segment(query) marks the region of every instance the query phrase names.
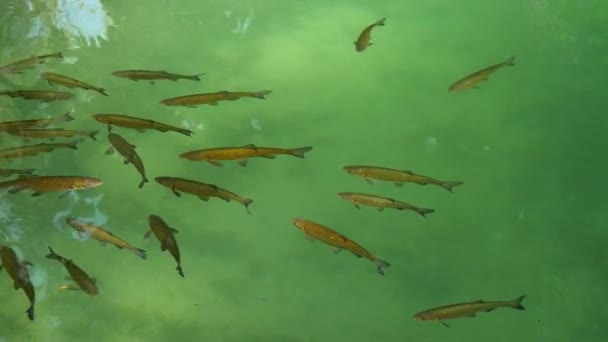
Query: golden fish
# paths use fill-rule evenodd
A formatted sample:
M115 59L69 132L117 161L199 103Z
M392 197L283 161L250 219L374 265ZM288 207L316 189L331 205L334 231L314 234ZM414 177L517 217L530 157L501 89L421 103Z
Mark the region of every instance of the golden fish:
M526 310L522 305L522 301L527 295L523 295L511 301L485 301L481 300L472 302L455 304L438 307L416 313L413 317L417 320L439 320L444 326L450 327L443 320L467 317L475 317L477 313L484 312L489 312L502 307L507 307L519 310Z
M52 124L66 122L74 120L70 113L66 113L66 114L54 117L42 119L33 119L10 121L0 122L0 131L8 131L19 130L24 128L39 127L45 127Z
M265 99L265 96L271 93L270 89L254 92L236 92L222 91L211 93L196 94L170 98L163 100L159 103L169 106L181 106L194 107L201 104L216 105L221 101L233 101L243 97L249 97L261 99Z
M273 159L278 155L291 155L300 158L305 158L304 154L313 149L310 146L298 148L288 149L265 147L258 147L252 144L251 144L240 147L228 147L197 150L184 153L180 155L181 158L196 161L207 161L213 165L218 166L223 166L218 160L236 160L239 165L243 166L247 166L247 158L258 157Z
M408 170L400 170L382 167L362 165L352 165L344 167L344 170L349 173L358 176L363 177L368 183L373 184L372 180L379 180L393 182L396 186L401 187L406 182L415 183L421 185L426 185L430 184L437 185L451 192L453 188L464 183L460 181L443 181L432 178L414 173Z
M8 192L12 194L25 190L30 190L35 192L31 196L38 196L48 192L63 192L81 190L98 187L104 183L99 179L91 177L73 176L33 176L31 177L24 177L9 181L0 182L0 189L8 189Z
M174 235L179 232L175 229L170 227L160 216L154 215L149 215L148 219L150 230L143 237L147 239L153 233L161 244L161 251L168 250L177 263L176 269L181 277L185 277L181 265L179 248Z
M21 97L27 100L39 100L43 102L49 102L57 100L65 100L71 98L74 94L64 92L54 91L32 90L17 90L15 91L0 91L0 95L4 95L12 97Z
M89 295L94 296L98 294L98 289L96 285L96 280L92 278L84 271L70 260L63 257L54 252L50 245L48 248L50 252L46 257L52 259L59 261L65 268L68 272L73 281L77 284L79 288Z
M420 208L407 203L396 200L391 198L362 193L350 192L342 192L338 194L340 197L353 203L357 209L361 207L358 205L364 205L378 208L379 211L382 211L386 208L393 208L399 210L403 210L405 209L414 211L425 218L427 214L433 213L435 209Z
M42 64L49 58L64 58L61 52L58 53L50 54L38 56L33 56L10 64L2 67L0 67L0 73L4 72L9 73L22 73L23 70L31 68L37 65Z
M34 320L35 292L28 272L27 267L32 265L31 263L23 260L19 260L15 252L12 248L5 246L0 246L0 270L5 269L13 281L15 290L22 288L30 302L30 306L26 312L30 320Z
M385 26L384 22L385 22L386 18L382 18L368 26L361 32L358 38L354 43L357 52L361 52L365 50L365 49L373 44L371 41L371 33L373 29L377 26Z
M183 75L171 73L164 71L142 70L121 70L119 71L112 72L112 75L117 77L126 78L133 81L138 81L142 80L149 81L153 84L157 80L167 80L176 81L180 79L184 79L196 81L200 81L200 76L206 75L204 73L193 75Z
M68 148L76 150L78 149L77 144L83 140L76 140L71 142L59 143L42 143L31 145L27 145L1 150L0 151L0 160L5 159L12 159L38 155L39 153L50 152L58 148Z
M133 246L115 235L109 231L105 230L103 227L97 226L91 223L78 220L74 218L66 218L65 222L73 228L78 233L81 238L87 238L89 237L101 242L102 244L109 243L114 245L120 249L126 249L130 251L134 254L143 259L146 259L146 254L145 250Z
M306 237L310 240L318 240L323 242L336 248L336 253L343 249L349 250L351 252L358 258L363 257L373 262L376 266L377 271L380 275L384 275L383 268L391 266L389 263L376 257L356 242L337 232L329 228L315 222L298 218L293 218L292 222L296 227L305 233Z
M49 84L57 84L62 85L69 88L80 88L86 90L92 90L97 92L105 96L108 96L104 88L94 86L90 84L77 80L73 78L58 74L50 72L41 72L41 78L47 80Z
M33 128L25 127L27 128L16 129L7 131L8 134L25 138L33 138L54 140L55 138L62 137L69 138L81 136L87 136L93 140L96 140L96 136L99 131L97 130L87 131L69 130L61 128L48 129L46 128L43 129L39 128Z
M127 141L121 136L117 134L113 133L108 133L108 139L112 146L106 151L106 154L112 154L116 149L120 155L124 157L124 163L125 165L130 163L136 168L140 175L141 175L142 179L138 186L140 188L142 188L144 184L148 182L145 172L145 168L141 159L135 150L136 147Z
M191 136L193 132L189 130L180 128L166 124L147 119L125 115L119 114L96 114L92 117L97 121L108 125L108 132L111 132L111 127L116 126L126 128L134 129L140 132L143 132L148 129L156 130L161 132L174 131L189 136Z
M13 175L26 176L32 175L35 170L35 169L31 168L33 169L0 169L0 177L9 177Z
M514 66L515 56L511 56L508 60L491 66L467 76L457 81L449 87L449 91L457 91L472 88L478 88L477 85L483 81L487 81L489 76L504 66Z

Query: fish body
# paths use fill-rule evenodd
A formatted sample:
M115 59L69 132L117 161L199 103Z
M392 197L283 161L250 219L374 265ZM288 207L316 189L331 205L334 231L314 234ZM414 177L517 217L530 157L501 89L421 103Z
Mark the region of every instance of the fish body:
M143 178L137 187L142 188L144 184L148 182L146 175L145 168L143 163L140 157L135 150L136 146L130 143L125 139L121 136L115 133L108 133L108 139L111 144L111 146L106 153L109 154L113 153L113 150L117 150L120 155L124 157L124 164L132 164Z
M112 75L118 77L122 78L126 78L133 81L138 81L142 80L146 81L150 81L153 83L157 80L167 80L176 81L180 79L185 79L195 81L200 81L200 76L206 75L204 73L193 75L184 75L166 72L167 71L140 70L121 70L119 71L112 72Z
M58 148L67 148L76 150L78 149L77 144L81 142L81 140L72 141L63 143L42 143L31 145L27 145L1 150L0 151L0 160L12 159L38 155L40 153L51 152Z
M102 180L93 177L73 176L33 176L31 177L24 177L9 181L0 182L0 189L8 189L8 192L12 194L25 190L35 191L32 196L38 196L47 192L61 192L82 190L97 187L103 184Z
M31 281L27 267L30 263L19 259L12 248L5 246L0 246L0 269L5 269L13 281L14 283L14 289L16 290L21 288L30 302L30 306L26 312L30 320L34 320L35 292L34 287Z
M484 312L489 312L499 308L507 307L519 310L525 310L522 304L522 300L527 296L523 295L511 301L485 301L481 300L472 302L455 304L437 307L416 313L413 317L417 320L435 320L440 321L464 317L475 317L477 313ZM447 326L444 322L443 324Z
M248 158L259 157L273 159L277 155L291 155L300 158L305 158L304 154L313 149L310 146L298 148L288 149L265 147L258 147L252 144L239 147L229 147L215 148L191 151L184 153L180 155L181 158L194 161L207 161L216 166L222 166L219 160L235 160L242 166L246 166Z
M353 203L355 207L360 208L359 205L364 205L377 208L381 211L386 208L393 208L399 210L411 210L424 217L428 214L433 213L435 209L420 208L407 203L390 198L378 196L370 194L353 192L340 192L338 196Z
M32 175L35 170L36 169L30 168L32 169L0 169L0 177L9 177L14 175L23 176L28 176Z
M59 123L68 122L74 120L70 113L66 113L66 114L49 118L41 119L35 119L21 120L0 122L0 132L4 131L5 132L19 130L26 128L39 127L45 127L52 124Z
M385 26L384 22L385 22L386 18L382 18L368 26L361 32L358 38L354 43L357 52L362 52L368 47L372 45L371 38L371 33L374 28L378 26Z
M83 237L89 237L101 242L102 243L109 243L120 249L126 249L130 251L134 254L143 259L146 259L146 254L145 250L133 246L102 227L95 225L91 223L78 220L74 218L66 218L65 222L69 225Z
M467 76L457 81L450 86L449 89L450 92L463 90L472 88L476 88L480 82L487 81L489 76L495 72L499 69L505 66L514 66L515 55L505 61L488 67Z
M47 60L51 58L56 58L60 59L64 57L61 52L60 53L46 54L48 55L33 56L10 64L5 66L0 67L0 73L22 73L24 70L35 67L36 65L43 64Z
M66 76L50 72L41 72L41 78L47 80L49 84L58 84L70 88L80 88L86 90L92 90L97 92L105 96L108 96L104 88L98 87L76 79Z
M463 182L457 181L442 181L426 176L420 175L408 170L400 170L382 167L363 165L353 165L344 167L345 172L362 177L369 183L372 183L372 180L379 180L391 182L400 187L407 182L415 183L421 185L426 185L431 184L439 186L451 192L452 192L452 188L463 184Z
M14 91L0 91L0 95L4 95L12 97L19 97L23 98L27 100L39 100L43 102L49 102L59 100L65 100L74 96L70 93L56 91L36 90L16 90Z
M183 271L181 265L181 258L179 248L176 240L174 235L178 231L169 226L160 216L156 215L149 215L148 219L150 228L150 230L145 234L145 238L148 238L152 232L161 244L161 251L168 250L175 260L177 264L176 269L181 277L184 277Z
M379 274L384 275L383 268L390 266L390 263L387 262L378 258L356 242L337 232L316 222L298 218L293 218L292 222L297 228L304 232L308 239L318 240L337 248L339 251L343 249L348 250L358 257L363 257L374 263Z
M110 132L112 126L134 129L141 132L150 129L156 130L161 132L174 131L189 136L191 136L193 132L189 130L158 122L153 120L119 114L96 114L92 117L97 121L108 125L108 131Z
M161 104L169 106L183 106L192 107L203 104L216 105L221 101L233 101L243 97L249 97L261 99L265 99L265 96L272 92L269 90L265 90L254 92L231 92L226 90L212 93L205 93L189 95L165 99L160 102Z
M71 138L81 136L87 136L93 140L96 140L96 135L99 131L98 130L86 131L71 130L60 128L49 129L47 128L34 128L26 127L24 128L11 130L7 131L8 134L25 138L47 139L52 140L56 138Z
M98 294L98 290L95 279L91 278L87 273L75 264L74 264L72 260L67 259L60 255L54 252L50 246L48 246L50 253L46 256L47 258L59 261L65 268L68 272L70 276L79 288L89 295L94 296Z

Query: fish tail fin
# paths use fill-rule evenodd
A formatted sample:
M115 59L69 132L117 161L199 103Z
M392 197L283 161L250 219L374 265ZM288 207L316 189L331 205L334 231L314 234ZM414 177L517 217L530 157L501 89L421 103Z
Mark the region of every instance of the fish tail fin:
M184 277L184 275L183 271L181 267L181 265L178 265L176 268L176 269L181 277Z
M509 66L515 66L515 56L511 56L510 58L506 60L503 64Z
M253 92L253 97L259 98L261 99L265 99L265 96L270 94L273 91L269 90L261 90L263 91L258 91L254 93Z
M143 187L145 183L149 182L150 181L146 178L148 177L143 177L143 178L139 184L138 187L141 188Z
M71 112L66 112L68 113L65 113L63 117L64 121L73 121L74 119L74 118L71 114Z
M206 73L202 73L194 75L185 77L190 80L196 81L200 81L200 76L204 76L205 74Z
M460 181L446 181L441 183L441 187L451 192L453 192L453 188L460 185L464 184L464 182Z
M375 258L375 262L377 271L380 275L384 275L384 270L382 269L390 266L392 265L389 262L382 260L378 258Z
M66 143L66 146L72 149L77 150L78 148L78 144L84 140L81 139L77 139L79 140L76 140Z
M193 132L193 131L186 129L179 129L179 131L178 132L187 136L192 136Z
M511 307L514 309L519 310L525 310L525 308L522 304L523 299L527 296L525 294L511 301L510 306Z
M59 52L51 56L59 58L64 58L63 53L64 52Z
M427 217L426 215L430 214L436 211L434 209L424 208L416 208L415 211L422 216L426 218Z
M132 251L134 254L145 260L146 258L146 254L145 250L138 248L133 248Z
M97 92L105 96L109 96L106 92L104 88L98 88L94 90L98 91Z
M243 202L243 204L245 207L248 214L252 214L251 213L249 209L249 205L254 201L251 199L245 199Z
M99 132L99 130L95 130L90 132L89 131L88 136L93 140L97 140L96 137L96 136Z
M32 322L34 319L34 306L32 303L31 305L26 311L28 317Z
M46 256L47 258L56 260L61 261L63 260L63 257L62 257L55 252L49 245L48 248L50 253L47 255Z
M305 158L305 153L311 151L313 147L311 146L306 146L308 147L303 147L299 148L291 149L288 153L293 156L301 158Z
M385 26L385 23L386 17L380 19L373 24L376 26Z

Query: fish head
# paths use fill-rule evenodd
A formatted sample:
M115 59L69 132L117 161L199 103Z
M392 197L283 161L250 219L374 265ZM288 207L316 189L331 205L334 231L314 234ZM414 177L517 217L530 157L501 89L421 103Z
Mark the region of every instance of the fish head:
M347 199L350 197L351 193L349 192L342 192L338 193L338 195L340 198Z
M365 167L360 165L352 165L350 166L346 166L343 168L347 173L355 175L363 175L365 172Z
M412 317L416 320L431 320L435 319L432 313L427 311L425 311L417 313Z
M292 221L293 224L299 229L305 232L304 225L305 220L298 218L293 218Z
M75 218L71 218L69 217L65 219L65 223L67 224L77 231L82 231L85 223Z
M92 188L97 187L103 184L103 181L97 178L89 177L83 177L79 182L78 180L77 188Z

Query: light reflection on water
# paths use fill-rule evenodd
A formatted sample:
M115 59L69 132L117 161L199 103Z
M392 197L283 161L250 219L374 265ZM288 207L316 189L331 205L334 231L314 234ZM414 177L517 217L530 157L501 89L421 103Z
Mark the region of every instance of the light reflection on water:
M71 48L78 48L82 45L90 46L94 44L96 47L100 47L101 40L108 41L108 27L116 26L113 20L106 12L100 0L58 0L56 8L52 15L52 21L54 26L62 31L66 37Z

